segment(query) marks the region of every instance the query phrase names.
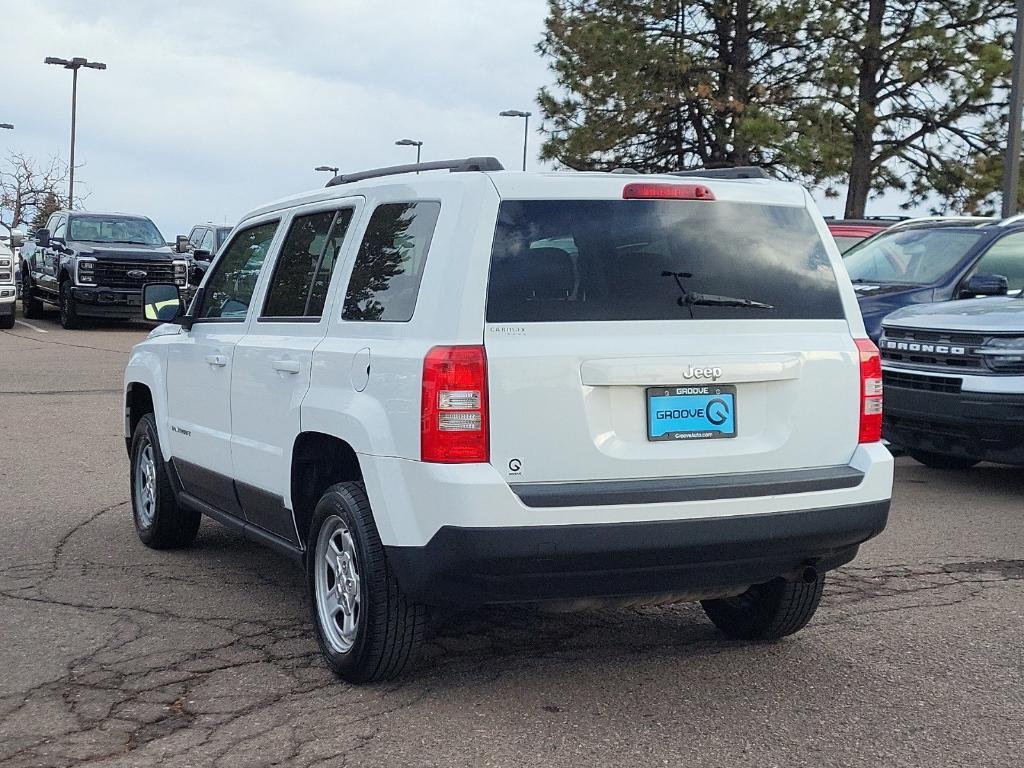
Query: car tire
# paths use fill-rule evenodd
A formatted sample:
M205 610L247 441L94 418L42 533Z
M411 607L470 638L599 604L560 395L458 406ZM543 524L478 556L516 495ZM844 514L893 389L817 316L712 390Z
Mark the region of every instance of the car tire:
M35 296L29 279L26 275L23 279L22 295L21 299L23 316L27 319L37 319L43 316L44 309L42 301Z
M201 512L182 507L178 503L161 453L154 416L146 413L139 421L132 437L130 485L134 523L138 537L146 546L155 549L174 549L187 547L195 540L201 521Z
M721 632L731 639L754 641L773 641L795 633L804 627L812 618L819 604L824 584L824 574L819 574L813 582L792 582L779 578L766 583L752 586L745 592L734 597L701 601L701 604L707 616Z
M13 329L15 322L15 315L14 308L12 305L12 311L10 315L6 315L0 316L0 329Z
M944 470L964 470L969 469L979 463L978 460L966 457L956 456L931 452L913 450L915 451L907 451L908 455L918 462L930 468Z
M82 328L82 323L77 313L76 305L71 292L70 282L66 280L59 285L59 300L60 322L63 328L69 330L75 330Z
M426 621L426 608L405 596L390 569L363 484L359 482L344 482L329 487L317 503L310 529L307 563L307 583L317 640L327 664L337 676L351 683L363 683L396 678L415 660L422 643Z

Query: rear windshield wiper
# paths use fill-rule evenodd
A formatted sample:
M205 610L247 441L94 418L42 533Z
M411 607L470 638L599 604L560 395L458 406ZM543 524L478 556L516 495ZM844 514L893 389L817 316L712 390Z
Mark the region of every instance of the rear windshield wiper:
M682 272L662 271L662 277L673 277L682 295L677 299L678 305L689 309L691 318L693 317L692 306L702 306L742 307L773 310L775 306L746 298L734 297L689 291L682 283L682 279L692 277L692 273Z

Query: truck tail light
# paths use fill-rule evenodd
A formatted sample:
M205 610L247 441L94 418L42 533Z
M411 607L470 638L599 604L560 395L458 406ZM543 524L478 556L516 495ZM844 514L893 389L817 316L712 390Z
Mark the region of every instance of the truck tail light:
M859 351L860 367L860 399L859 444L881 441L883 410L883 389L881 360L878 348L868 339L855 339Z
M708 186L701 184L680 184L645 182L637 182L625 185L623 192L623 199L670 199L715 201L715 196L713 192Z
M421 459L426 462L441 463L485 463L489 461L489 428L486 354L483 346L439 346L431 349L425 357L423 367L421 413Z

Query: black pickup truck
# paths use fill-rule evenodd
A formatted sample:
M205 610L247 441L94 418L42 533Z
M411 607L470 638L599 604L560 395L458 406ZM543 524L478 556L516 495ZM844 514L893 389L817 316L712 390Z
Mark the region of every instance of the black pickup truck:
M68 329L80 328L84 318L133 319L140 315L142 286L151 282L173 282L183 289L187 287L188 267L186 259L166 244L160 232L151 220L142 216L59 211L50 216L46 227L37 231L33 239L24 244L21 254L21 271L23 312L26 318L39 317L46 304L58 307L62 326Z

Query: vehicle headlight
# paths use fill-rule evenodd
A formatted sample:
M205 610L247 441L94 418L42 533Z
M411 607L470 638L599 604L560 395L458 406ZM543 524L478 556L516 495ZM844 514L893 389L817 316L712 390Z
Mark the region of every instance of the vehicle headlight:
M77 282L81 284L95 284L94 272L95 263L94 261L80 260L77 264Z
M182 286L187 285L188 269L188 265L187 261L176 261L173 262L174 272L174 280L177 285Z
M7 268L9 269L12 265L12 260L9 258L0 258L0 268Z
M975 353L984 358L991 369L1002 372L1019 372L1024 373L1024 337L991 338L984 346L976 349Z

